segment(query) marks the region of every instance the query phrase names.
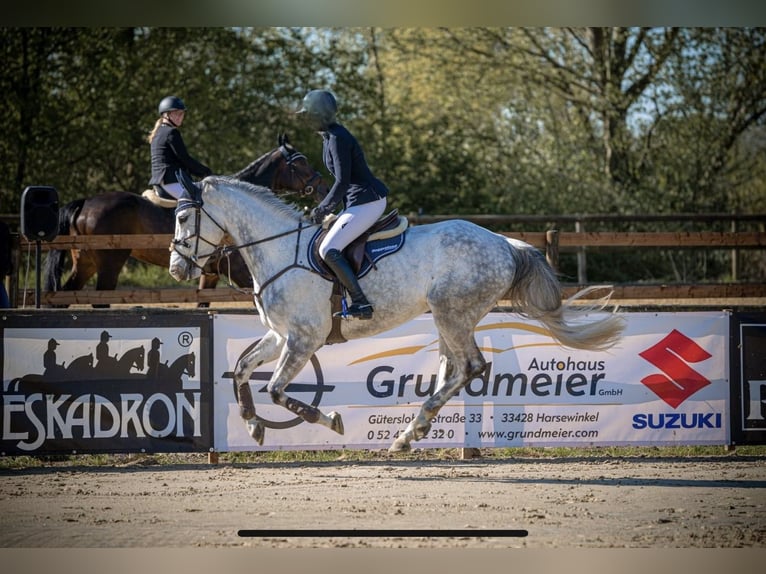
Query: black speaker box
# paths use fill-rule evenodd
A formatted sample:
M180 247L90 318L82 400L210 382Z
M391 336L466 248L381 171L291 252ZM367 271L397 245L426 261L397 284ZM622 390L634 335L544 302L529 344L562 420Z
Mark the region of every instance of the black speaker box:
M29 186L23 191L21 203L21 233L30 241L37 240L50 241L56 237L58 233L59 201L56 189L49 186Z

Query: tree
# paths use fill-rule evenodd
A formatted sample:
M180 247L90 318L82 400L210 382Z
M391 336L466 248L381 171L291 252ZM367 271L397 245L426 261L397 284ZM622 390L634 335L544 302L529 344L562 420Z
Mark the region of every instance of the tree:
M232 173L275 145L277 135L285 130L321 171L321 139L293 114L307 90L327 87L339 95L339 118L358 136L374 172L392 189L390 204L405 212L550 214L588 212L629 213L715 211L762 212L766 207L766 125L766 51L763 28L193 28L89 28L85 29L7 28L0 30L4 65L0 70L0 96L6 128L0 137L0 189L3 212L17 212L23 187L33 184L55 185L64 201L116 189L141 192L149 178L149 147L145 138L155 121L157 102L169 93L183 97L190 111L182 130L191 152L219 173ZM653 256L600 263L589 259L589 273L609 277L622 267L630 274L647 262L656 278L674 275L672 263ZM672 262L698 276L723 273L722 257L706 254Z
M278 133L295 126L293 115L306 79L292 69L307 70L308 51L301 31L277 29L87 28L83 29L7 28L0 30L5 65L0 71L1 103L7 117L0 141L0 187L4 212L18 212L21 193L28 184L55 185L63 201L113 190L125 190L140 193L147 185L150 174L149 147L146 138L157 117L157 104L166 94L181 95L190 110L183 132L191 152L221 174L237 171L276 145Z

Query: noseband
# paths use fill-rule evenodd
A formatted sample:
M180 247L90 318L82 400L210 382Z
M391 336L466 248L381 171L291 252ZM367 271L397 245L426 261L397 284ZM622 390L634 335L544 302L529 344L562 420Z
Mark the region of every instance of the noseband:
M297 172L295 163L300 160L305 160L308 166L307 156L297 151L289 152L285 145L281 145L279 149L288 167L293 178L297 179L300 183L300 194L304 196L310 195L315 192L314 184L317 180L321 179L321 175L316 171L310 176L304 180Z
M195 227L194 252L190 255L185 255L178 250L176 246L181 246L191 250L192 246L187 239L173 239L169 251L174 251L191 265L198 268L203 269L197 262L200 258L207 258L219 254L228 255L231 251L245 246L231 247L220 247L201 236L200 229L201 213L204 212L218 228L225 232L224 228L205 210L201 199L182 198L178 202L175 213L190 207L195 209ZM296 163L302 160L308 165L307 157L297 150L289 151L286 145L282 144L278 148L282 158L290 171L291 177L298 180L301 184L298 192L305 197L315 192L314 182L322 177L316 170L311 176L305 179L297 172ZM200 241L209 245L214 249L207 253L199 254ZM278 191L295 193L291 188ZM266 169L275 169L273 166Z
M204 212L218 228L225 233L225 229L204 209L204 205L201 199L197 200L183 198L178 200L178 204L176 208L176 215L180 211L184 210L190 207L194 208L195 219L194 250L191 255L186 255L180 252L176 247L181 246L191 250L191 245L187 239L179 239L173 238L171 242L170 250L175 252L192 266L203 270L203 267L196 262L201 258L207 258L217 253L220 249L218 245L201 236L201 232L200 225L202 212ZM199 254L200 240L213 248L212 252Z

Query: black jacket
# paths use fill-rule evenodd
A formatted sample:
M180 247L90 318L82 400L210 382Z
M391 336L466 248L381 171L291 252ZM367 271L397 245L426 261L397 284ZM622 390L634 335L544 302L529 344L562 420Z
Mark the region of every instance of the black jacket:
M6 223L0 221L0 282L6 275L10 275L12 271L12 262L11 239L10 229Z
M149 184L154 185L177 182L176 171L180 169L184 169L191 174L200 177L209 176L212 172L208 167L189 155L180 132L177 128L164 123L159 129L151 143L151 156L152 174Z
M327 130L322 132L323 142L323 159L326 167L335 179L333 186L318 207L327 212L331 211L342 201L345 207L367 203L388 196L388 188L378 179L374 177L366 161L362 148L354 136L343 126L337 123L331 125Z

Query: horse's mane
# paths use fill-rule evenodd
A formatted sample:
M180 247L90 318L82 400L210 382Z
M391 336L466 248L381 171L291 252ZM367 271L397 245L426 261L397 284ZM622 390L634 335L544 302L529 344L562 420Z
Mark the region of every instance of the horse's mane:
M295 206L284 201L279 197L269 188L252 184L238 179L232 176L209 176L203 180L205 188L210 185L216 188L223 186L240 190L252 196L276 211L287 216L301 216L302 212Z
M270 151L265 153L238 172L230 177L237 179L245 179L249 177L258 177L263 169L267 158L273 153Z

